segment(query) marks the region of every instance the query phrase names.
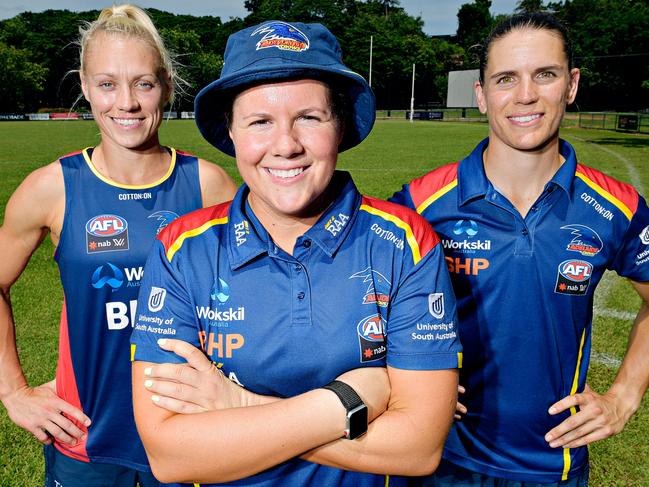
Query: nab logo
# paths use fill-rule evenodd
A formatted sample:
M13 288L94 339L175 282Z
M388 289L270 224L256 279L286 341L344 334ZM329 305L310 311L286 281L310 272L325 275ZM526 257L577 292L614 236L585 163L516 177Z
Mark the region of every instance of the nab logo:
M385 342L385 320L379 315L372 315L361 320L357 326L361 358L361 362L375 361L385 357L387 350Z
M96 268L91 277L91 284L96 289L100 289L107 285L115 290L121 287L124 281L124 276L120 269L109 262Z
M163 308L166 295L166 289L153 286L151 289L148 301L148 309L152 312L157 312Z
M86 250L88 254L101 252L127 250L129 249L128 225L126 219L116 215L105 214L91 218L85 225L87 245Z
M477 235L478 231L478 227L476 222L472 220L458 220L453 229L453 233L458 236L464 234L470 237Z
M210 297L213 301L217 301L220 303L225 303L229 299L230 295L230 289L228 284L224 280L220 278L216 278L213 285L210 293Z
M591 264L585 261L579 260L567 260L559 264L558 271L557 280L555 288L555 293L575 295L585 295L588 289L592 273L593 268Z
M443 318L445 313L444 300L444 293L433 293L429 295L428 300L429 312L434 318L439 319Z

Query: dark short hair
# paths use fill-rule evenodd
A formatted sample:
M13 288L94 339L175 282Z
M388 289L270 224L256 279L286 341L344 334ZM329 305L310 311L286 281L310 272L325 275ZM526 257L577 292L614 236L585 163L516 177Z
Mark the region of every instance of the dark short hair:
M479 58L480 84L484 84L484 74L488 61L489 50L493 42L504 37L513 30L526 28L547 30L556 33L562 41L565 54L569 65L569 69L573 69L573 49L567 28L552 14L545 12L525 12L507 17L496 25L484 41L480 49Z

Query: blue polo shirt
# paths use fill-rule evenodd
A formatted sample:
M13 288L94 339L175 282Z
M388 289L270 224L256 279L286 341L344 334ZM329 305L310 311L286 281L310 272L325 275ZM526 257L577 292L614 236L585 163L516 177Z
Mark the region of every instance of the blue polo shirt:
M360 195L347 173L336 173L332 182L338 196L317 222L296 241L292 256L277 247L247 204L248 186L242 185L233 202L193 212L165 229L160 235L146 265L138 306L138 315L132 338L135 360L154 362L178 362L180 358L157 347L156 340L162 337L182 339L203 349L230 379L259 394L288 398L325 385L343 372L360 367L390 366L403 369L426 370L457 368L462 360L457 332L455 300L438 237L426 221L410 209ZM386 476L346 471L294 459L234 484L277 485L386 485Z
M444 451L444 458L467 469L495 477L534 482L553 482L572 477L587 464L587 448L551 449L543 436L577 410L550 417L547 411L550 405L567 395L583 391L589 362L594 291L606 268L635 281L649 281L649 209L634 188L577 162L572 146L560 140L560 152L566 159L524 218L486 178L482 156L488 142L487 138L464 160L434 170L404 186L391 200L415 209L431 223L441 238L458 304L458 316L465 357L460 382L468 390L460 399L468 408L467 416L454 424Z

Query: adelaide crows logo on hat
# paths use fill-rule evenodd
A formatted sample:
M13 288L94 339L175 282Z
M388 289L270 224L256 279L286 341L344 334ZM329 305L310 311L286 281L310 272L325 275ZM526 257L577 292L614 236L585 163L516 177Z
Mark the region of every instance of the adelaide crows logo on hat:
M274 47L282 50L297 51L304 51L309 49L309 40L307 36L293 25L283 22L276 21L271 23L264 24L251 33L251 37L263 34L263 37L257 42L256 47L257 50Z

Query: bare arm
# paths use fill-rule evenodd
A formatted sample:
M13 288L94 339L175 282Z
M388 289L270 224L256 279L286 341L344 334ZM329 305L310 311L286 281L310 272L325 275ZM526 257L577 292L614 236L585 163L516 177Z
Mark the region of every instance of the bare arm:
M50 444L52 436L65 443L73 444L85 434L67 418L65 414L89 425L89 419L80 411L56 396L53 381L33 389L28 386L20 364L16 344L15 329L10 298L10 288L22 273L32 254L51 229L53 242L57 242L61 227L64 203L64 187L60 166L57 161L30 174L14 193L7 204L3 225L0 229L0 253L3 257L0 261L0 398L13 422L30 432L41 442Z
M584 392L565 397L550 407L550 414L557 414L572 407L579 407L579 412L568 418L548 433L545 438L552 447L574 448L607 438L621 432L630 417L637 411L645 391L649 385L649 313L649 283L631 282L643 301L631 331L626 354L614 382L607 392L601 395L586 386Z
M388 367L391 389L390 399L387 411L370 424L367 435L355 441L339 440L314 450L301 457L306 460L345 469L374 473L385 473L414 476L431 474L439 464L444 443L452 421L456 403L458 380L458 370L421 371L405 370Z
M388 368L388 373L392 390L388 410L371 423L367 435L354 441L338 439L331 443L302 455L304 460L351 470L408 475L424 475L433 471L438 464L443 444L450 426L456 398L457 370L427 371L412 371ZM162 347L179 355L187 360L187 364L161 364L148 366L144 386L156 395L154 402L157 406L185 414L234 407L243 407L283 400L266 396L259 396L243 389L222 376L199 349L178 340L167 340ZM347 382L349 374L358 374L364 372L378 372L365 369L343 374L340 379ZM375 376L356 375L357 379L376 381Z
M215 205L232 199L237 189L235 184L231 177L219 166L199 158L199 173L202 201L203 207Z
M146 369L156 365L144 362L133 362L133 398L136 423L155 475L162 482L223 482L250 476L341 437L345 426L345 411L338 397L330 390L316 389L292 398L248 407L232 407L195 414L178 414L156 406L149 391L144 386ZM345 378L359 393L368 405L370 420L386 408L380 405L383 397L387 400L387 382L377 382L366 387L354 382L354 375Z

